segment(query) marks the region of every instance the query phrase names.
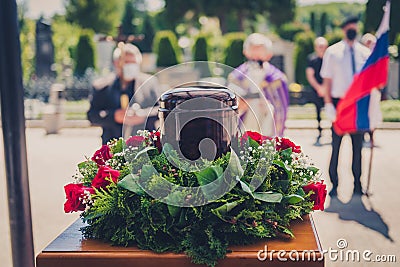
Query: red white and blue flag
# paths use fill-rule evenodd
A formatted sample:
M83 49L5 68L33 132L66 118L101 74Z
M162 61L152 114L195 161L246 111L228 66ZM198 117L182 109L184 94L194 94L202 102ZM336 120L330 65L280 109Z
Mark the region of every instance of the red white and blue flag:
M336 133L340 134L370 131L375 129L381 118L379 103L380 99L380 94L379 90L383 89L387 82L388 77L389 57L388 49L389 43L388 39L390 11L390 1L387 1L383 18L376 34L377 40L375 47L359 73L355 74L352 83L344 96L338 103L336 111L336 119L333 125Z

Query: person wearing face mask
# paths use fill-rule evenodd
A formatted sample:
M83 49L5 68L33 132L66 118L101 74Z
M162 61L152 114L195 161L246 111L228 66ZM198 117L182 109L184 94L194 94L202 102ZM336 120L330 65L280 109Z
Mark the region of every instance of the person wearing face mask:
M235 69L228 77L228 88L236 92L242 99L239 103L239 110L243 125L246 130L259 131L265 135L271 135L283 136L289 101L289 97L287 79L284 73L270 63L269 62L273 55L272 50L272 41L261 33L253 33L247 37L243 45L243 53L247 59L247 61ZM270 110L272 110L273 117L271 117Z
M368 48L358 42L356 39L358 32L358 17L348 17L341 25L344 35L343 40L329 47L324 54L322 66L320 74L323 79L325 110L327 117L332 121L336 121L336 107L341 98L344 97L352 82L354 74L360 71L371 52ZM362 195L362 188L360 180L361 176L361 157L363 137L363 133L350 134L352 145L352 171L354 178L354 183L353 194L358 195ZM337 196L338 176L338 160L342 136L337 134L332 126L332 151L329 168L329 174L333 186L329 194L333 197Z
M310 54L308 57L308 65L306 69L306 77L313 90L312 91L311 99L314 104L316 108L318 127L319 134L316 141L314 145L321 146L319 141L322 135L322 128L320 124L321 122L321 110L324 105L323 94L324 96L324 90L322 84L323 80L321 76L320 77L320 72L322 64L322 59L325 52L328 46L327 40L323 37L317 37L314 42L314 47L315 53Z
M142 55L138 48L131 44L126 44L120 43L113 53L113 62L115 69L115 73L107 77L98 79L93 82L93 89L90 102L90 108L87 114L89 121L94 125L101 126L103 130L102 139L103 144L114 138L118 138L122 136L123 124L130 130L130 134L135 135L138 130L155 130L154 124L157 119L156 114L149 114L150 109L154 110L153 107L157 104L159 96L161 95L160 87L156 78L149 79L151 76L140 71L140 64L142 60ZM133 97L134 103L130 102Z

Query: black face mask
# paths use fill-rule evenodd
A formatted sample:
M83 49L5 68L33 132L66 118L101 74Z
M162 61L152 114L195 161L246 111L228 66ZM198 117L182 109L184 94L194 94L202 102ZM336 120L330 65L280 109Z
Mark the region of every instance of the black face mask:
M346 31L346 35L347 39L351 41L355 40L355 39L357 35L357 31L353 29L350 29Z

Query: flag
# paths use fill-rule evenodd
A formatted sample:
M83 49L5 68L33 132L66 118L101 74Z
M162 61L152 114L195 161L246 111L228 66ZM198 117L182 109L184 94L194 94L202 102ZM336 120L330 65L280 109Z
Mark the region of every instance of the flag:
M388 75L389 58L388 47L389 43L388 39L390 11L390 1L386 1L385 11L380 25L376 34L377 42L372 52L359 73L355 74L352 82L344 97L338 103L336 111L336 119L333 125L336 133L341 135L347 133L353 133L357 132L370 131L374 129L379 121L380 111L379 107L380 95L378 90L382 90L387 83Z

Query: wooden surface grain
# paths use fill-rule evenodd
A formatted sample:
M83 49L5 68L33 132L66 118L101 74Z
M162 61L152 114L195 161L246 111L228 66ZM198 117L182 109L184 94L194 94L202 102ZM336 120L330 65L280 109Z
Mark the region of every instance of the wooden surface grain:
M140 249L136 247L126 247L112 246L108 243L102 241L91 239L85 239L79 230L84 224L78 219L43 250L37 257L37 267L87 267L91 266L102 267L112 267L116 266L121 267L144 266L149 267L170 266L174 266L178 267L183 266L200 266L191 263L189 258L185 254L165 253L157 253L150 251ZM321 248L318 236L311 216L306 216L303 220L299 220L292 223L292 229L296 238L265 240L251 245L243 246L234 246L230 247L231 252L227 254L225 259L219 261L217 267L252 266L324 266L324 261L321 255ZM295 250L300 253L306 250L312 252L311 261L307 257L303 260L296 261L289 258L289 251ZM257 256L258 251L265 249L267 245L268 252L266 261L260 261ZM283 250L287 252L283 261L278 259L278 251ZM292 259L297 254L291 253ZM316 260L312 260L315 254Z

